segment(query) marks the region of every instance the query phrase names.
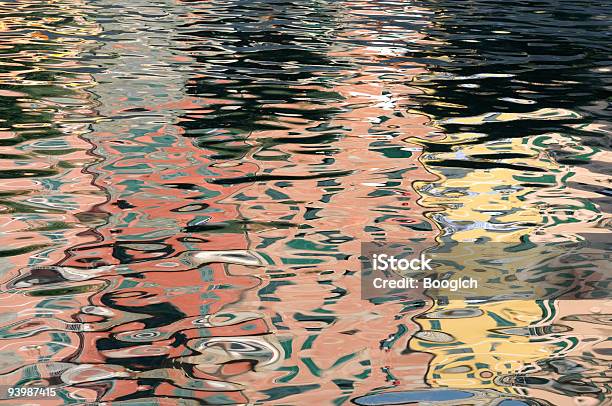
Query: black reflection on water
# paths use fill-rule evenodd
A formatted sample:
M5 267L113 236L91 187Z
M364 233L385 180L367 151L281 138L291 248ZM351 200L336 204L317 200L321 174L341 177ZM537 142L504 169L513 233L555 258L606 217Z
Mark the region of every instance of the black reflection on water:
M598 119L609 117L609 111L599 108L609 95L606 86L611 77L594 69L609 65L612 35L610 7L606 3L566 1L522 2L475 1L469 2L441 1L433 3L424 0L421 5L434 11L432 18L434 24L427 30L428 38L439 41L440 45L422 47L412 55L416 58L426 58L430 61L435 58L448 57L448 61L440 59L428 65L429 71L463 77L486 74L510 74L510 77L491 77L484 80L434 80L422 85L436 90L434 98L463 106L459 109L439 105L422 96L423 110L436 117L471 116L493 111L529 112L534 106L501 101L500 97L514 97L525 91L522 97L536 102L537 108L567 108ZM476 83L480 87L458 87L466 83Z
M320 7L276 1L256 2L234 1L199 14L202 18L181 27L181 34L186 46L182 51L192 54L197 62L193 67L196 74L186 85L186 93L211 100L205 115L195 112L186 114L182 123L187 137L198 137L197 145L215 152L213 159L238 159L253 147L242 142L252 131L285 130L289 129L277 120L281 116L289 116L311 121L325 120L338 111L328 106L331 102L340 100L340 96L333 92L315 89L307 85L309 80L316 79L316 85L319 89L328 76L333 76L343 65L325 56L326 51L331 45L331 38L326 38L326 32L332 29L337 18L333 6L324 4ZM309 129L316 133L306 138L290 131L282 140L264 140L267 148L279 142L301 143L314 136L317 143L333 141L334 135L319 136L314 129ZM307 102L310 109L298 108L294 105Z
M432 25L425 30L426 39L437 41L437 46L412 46L411 57L428 63L428 70L434 74L419 81L417 85L432 91L418 97L422 111L438 119L474 116L492 112L528 113L538 109L567 109L584 116L579 122L604 124L611 117L608 104L611 75L609 69L612 38L612 10L607 2L577 1L474 1L468 2L446 1L421 1L417 4L432 11ZM446 133L478 131L487 135L469 143L479 143L503 138L524 137L553 132L560 132L579 137L584 145L610 150L610 136L570 127L566 124L577 123L576 119L548 121L527 119L510 122L494 122L477 125L441 123ZM600 168L583 159L572 159L567 152L552 149L552 153L560 164L589 165L590 170L601 172ZM450 151L450 145L428 144L429 151Z
M166 258L171 258L177 255L176 247L169 243L167 243L165 238L142 241L131 241L127 240L95 245L90 245L82 247L76 247L66 251L71 255L75 255L81 251L87 252L99 249L111 249L112 257L116 259L120 264L131 264ZM76 262L88 264L91 266L98 266L109 265L102 258L89 256L77 259Z

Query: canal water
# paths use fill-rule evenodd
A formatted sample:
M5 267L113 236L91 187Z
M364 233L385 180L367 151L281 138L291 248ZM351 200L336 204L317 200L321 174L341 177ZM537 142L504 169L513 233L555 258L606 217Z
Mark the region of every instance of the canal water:
M610 165L611 7L604 1L365 1L13 0L0 3L0 389L26 385L57 388L57 395L43 400L6 400L7 404L54 404L197 405L201 404L348 405L606 405L611 399L610 295L556 300L536 297L479 303L401 298L363 300L360 291L360 249L363 242L474 243L543 245L592 239L606 243L610 235Z

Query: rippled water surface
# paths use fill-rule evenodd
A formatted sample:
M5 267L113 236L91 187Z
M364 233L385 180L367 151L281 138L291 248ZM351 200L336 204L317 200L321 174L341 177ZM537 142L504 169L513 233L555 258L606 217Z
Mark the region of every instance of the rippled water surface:
M610 91L612 75L612 9L606 1L350 1L0 0L0 307L0 386L39 385L57 387L58 396L39 404L83 404L108 401L118 404L433 405L606 405L611 399L610 299L516 300L477 304L458 301L362 300L360 294L360 243L371 241L418 241L422 244L481 241L542 244L590 239L608 242L610 234Z

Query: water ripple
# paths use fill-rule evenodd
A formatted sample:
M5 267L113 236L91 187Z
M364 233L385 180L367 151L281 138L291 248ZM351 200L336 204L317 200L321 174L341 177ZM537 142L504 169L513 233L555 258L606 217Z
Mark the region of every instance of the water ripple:
M581 1L534 2L381 1L321 2L245 1L58 1L23 0L0 3L0 215L3 246L0 250L0 385L53 385L66 404L117 402L128 404L339 404L381 405L406 403L496 405L604 404L609 396L609 301L601 299L565 300L519 300L481 303L404 300L368 301L360 299L360 242L415 241L428 245L483 241L542 244L607 238L610 226L609 159L610 11L606 4ZM576 276L604 288L606 280L576 272L569 274L534 274L542 282L564 283Z

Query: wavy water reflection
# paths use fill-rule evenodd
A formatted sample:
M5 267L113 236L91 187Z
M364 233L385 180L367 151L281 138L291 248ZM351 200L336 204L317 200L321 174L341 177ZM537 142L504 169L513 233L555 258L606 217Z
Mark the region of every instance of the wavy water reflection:
M425 245L471 241L551 243L595 238L605 242L609 232L609 115L606 90L610 81L610 15L608 7L590 2L518 2L394 1L280 2L146 0L52 1L0 2L0 213L2 217L0 347L0 385L52 385L60 396L44 404L81 404L113 401L122 404L344 404L597 405L610 401L609 300L518 300L476 304L463 301L404 300L368 301L360 298L360 242L415 241Z

